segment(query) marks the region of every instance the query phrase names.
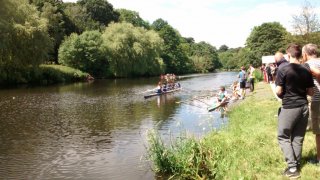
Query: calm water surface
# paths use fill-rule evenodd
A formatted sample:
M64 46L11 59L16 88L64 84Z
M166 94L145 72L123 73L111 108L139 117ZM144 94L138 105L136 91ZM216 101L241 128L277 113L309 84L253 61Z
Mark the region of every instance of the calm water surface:
M185 100L191 97L208 94L211 90L216 90L221 85L229 85L236 80L236 72L224 72L211 74L187 76L183 76L180 81L184 90L179 92L145 100L141 92L154 88L157 83L158 78L107 80L98 80L91 83L78 83L74 84L32 88L22 88L6 90L0 90L0 179L132 179L156 179L156 175L152 172L150 163L145 160L147 142L146 137L147 131L154 128L159 130L164 137L184 131L199 137L213 129L218 129L227 119L221 119L218 112L208 113L205 108L205 104L198 101L190 105L176 102Z

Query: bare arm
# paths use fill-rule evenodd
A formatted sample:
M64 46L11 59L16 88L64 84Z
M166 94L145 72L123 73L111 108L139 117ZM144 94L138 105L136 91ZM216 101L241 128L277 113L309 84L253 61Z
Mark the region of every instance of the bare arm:
M282 98L283 88L282 86L276 86L275 92L276 90L276 95L280 98Z
M320 81L320 70L317 68L313 66L310 66L310 70L313 77L314 76L319 83Z
M314 95L314 91L313 88L307 88L307 95L312 96Z

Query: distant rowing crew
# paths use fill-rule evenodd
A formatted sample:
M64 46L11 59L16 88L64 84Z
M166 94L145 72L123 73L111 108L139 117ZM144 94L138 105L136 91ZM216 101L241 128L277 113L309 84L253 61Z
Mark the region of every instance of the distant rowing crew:
M150 98L148 97L158 96L160 95L169 93L174 92L182 89L180 83L175 83L176 77L174 74L167 74L165 75L161 75L160 77L160 81L159 81L157 86L154 90L154 92L148 95L145 95L144 98Z

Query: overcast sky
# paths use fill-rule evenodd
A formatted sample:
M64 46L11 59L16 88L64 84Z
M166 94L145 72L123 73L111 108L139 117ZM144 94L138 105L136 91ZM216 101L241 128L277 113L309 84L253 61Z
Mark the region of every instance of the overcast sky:
M196 42L205 41L218 48L224 44L230 47L237 47L244 46L246 40L254 26L258 26L265 22L272 22L276 21L281 23L288 31L292 31L291 24L293 14L298 14L304 1L305 0L108 0L108 2L112 4L115 9L124 8L138 12L142 18L150 23L159 18L166 20L172 26L180 32L183 37L193 37ZM318 17L320 12L318 0L308 0L311 4L318 8ZM64 2L76 2L76 0L64 0Z

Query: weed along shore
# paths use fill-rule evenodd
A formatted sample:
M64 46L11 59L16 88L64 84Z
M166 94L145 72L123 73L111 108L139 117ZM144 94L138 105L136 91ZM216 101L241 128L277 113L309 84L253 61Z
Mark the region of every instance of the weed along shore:
M277 113L280 102L275 98L269 85L264 83L258 83L254 92L249 94L246 99L230 108L229 117L229 124L222 129L210 133L200 139L184 135L167 145L163 143L160 135L153 131L149 133L149 145L148 150L150 159L153 163L154 170L160 175L168 175L172 178L193 179L286 179L281 175L286 166L277 139ZM308 159L316 156L314 135L309 130L305 137L303 148L301 179L320 179L320 167L306 163Z

